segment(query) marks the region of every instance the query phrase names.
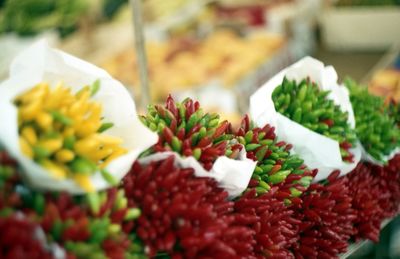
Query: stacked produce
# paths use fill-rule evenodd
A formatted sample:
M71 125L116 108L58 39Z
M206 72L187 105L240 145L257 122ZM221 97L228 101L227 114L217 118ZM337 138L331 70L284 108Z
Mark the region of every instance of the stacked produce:
M11 194L12 188L17 179L15 172L16 163L7 154L7 153L1 150L0 153L0 230L2 234L0 241L0 258L6 258L29 257L36 258L52 258L50 252L46 250L42 243L37 238L36 234L39 224L27 218L22 213L13 213L13 207L17 205L18 197Z
M114 188L98 193L91 193L85 196L72 196L66 193L41 193L33 190L21 180L17 172L15 163L2 150L0 165L0 220L3 224L7 222L17 227L26 226L26 230L16 233L8 229L7 225L3 225L4 233L11 233L2 235L2 238L14 238L6 242L6 240L0 242L0 251L5 251L10 247L16 246L15 250L22 249L17 246L23 238L29 239L31 235L28 233L32 228L39 229L44 232L44 242L60 244L70 258L108 258L121 258L129 254L133 256L143 254L141 246L133 235L129 234L134 224L134 219L140 215L140 210L129 205L123 190ZM42 251L38 247L37 242L27 240L27 251L21 251L29 253L30 246L35 252Z
M356 240L362 239L366 238L376 242L379 240L379 233L383 219L391 218L399 213L400 191L400 177L399 173L400 167L400 156L396 155L385 167L378 166L367 163L360 163L351 173L346 176L349 180L349 187L350 193L353 199L352 204L357 216L354 222L356 231L354 236Z
M370 95L366 89L359 86L351 79L345 80L345 84L348 88L350 92L350 99L354 109L356 124L356 131L358 139L360 140L365 150L373 157L377 160L382 162L386 162L385 157L389 156L400 144L400 131L396 124L395 119L390 116L388 111L384 104L384 100L379 97Z
M163 161L154 162L144 167L135 162L131 172L123 179L123 185L130 204L142 208L142 213L138 220L136 232L143 241L146 247L147 254L152 257L166 254L174 257L197 258L213 257L224 258L230 257L239 258L247 257L253 253L253 247L256 243L253 230L236 220L231 212L234 204L227 200L228 193L217 187L217 183L210 178L198 178L193 175L194 171L192 168L179 168L174 165L174 158L170 157Z
M18 108L18 118L20 147L25 156L32 159L50 172L55 179L73 179L83 190L90 192L95 190L90 178L93 174L100 170L105 179L115 185L116 183L112 176L105 168L111 161L127 152L121 145L122 139L101 133L114 125L110 122L102 122L102 107L100 103L89 100L100 89L100 84L97 80L91 87L87 86L83 88L79 92L72 94L71 89L60 84L53 90L45 83L40 83L16 98L15 103Z
M383 171L381 167L376 167L379 171L380 176L378 177L381 179L382 189L389 189L391 196L390 200L390 204L388 207L389 216L395 215L399 212L400 206L399 208L400 198L400 186L399 184L400 180L400 176L398 173L400 169L400 156L398 153L395 157L390 160L388 164L383 169Z
M303 198L303 204L300 209L296 209L296 213L301 213L295 216L302 218L302 223L298 222L299 218L294 218L291 211L280 201L273 197L276 192L275 186L270 192L263 195L257 195L255 189L250 190L234 203L225 201L227 194L218 189L213 181L209 179L194 178L190 169L173 169L172 159L149 166L153 169L143 170L143 174L138 168L138 163L133 167L132 172L124 179L124 186L127 191L129 204L134 200L140 200L141 207L145 210L136 225L139 237L146 237L150 233L154 233L150 229L154 226L163 226L163 224L154 224L154 220L163 220L163 217L159 218L157 212L160 211L171 213L175 212L179 215L184 218L193 215L204 215L204 213L193 213L197 210L203 208L207 211L208 206L200 207L193 205L193 207L179 206L177 205L188 199L188 204L196 204L189 194L186 199L178 195L186 192L177 192L176 206L168 206L168 210L162 210L146 199L151 199L139 190L144 189L142 190L149 194L156 190L162 190L158 195L152 194L163 200L168 200L165 195L170 194L174 190L165 191L174 186L184 186L185 184L179 182L179 178L182 177L180 181L185 182L190 186L194 185L198 186L196 193L200 192L207 197L207 200L217 208L211 215L228 215L233 206L236 213L234 221L228 216L222 221L214 219L216 225L226 226L226 222L232 222L230 226L236 226L239 224L252 226L256 232L255 236L257 242L253 251L261 253L265 256L282 256L282 258L289 258L290 254L286 248L292 245L297 256L301 255L307 258L315 253L314 251L320 251L320 256L326 253L332 257L338 251L343 251L351 229L352 223L352 209L348 206L349 200L348 191L345 184L348 180L348 186L354 190L361 191L365 195L372 191L370 183L378 185L382 183L390 184L397 189L397 204L398 206L399 182L399 178L397 174L397 185L393 183L393 179L378 182L374 181L367 177L362 186L355 186L354 178L355 174L359 174L360 170L358 169L347 177L336 179L337 175L332 174L325 184L312 184ZM72 218L78 217L82 212L82 207L86 208L83 213L92 214L89 203L85 203L85 199L81 199L77 206L71 203L70 197L64 194L58 198L38 198L42 196L33 195L35 201L17 205L17 203L12 204L12 208L3 205L6 202L22 200L25 202L24 198L17 198L16 193L6 189L2 194L2 218L6 215L5 221L11 224L15 224L15 216L11 216L13 211L20 206L27 215L33 215L38 216L37 211L42 210L40 200L45 200L45 204L50 204L49 211L54 203L56 214L67 213L68 210L72 211L65 217ZM65 247L69 253L81 258L85 257L88 251L96 251L96 254L101 254L98 247L83 244L81 238L88 234L85 229L78 231L80 228L71 228L64 230L64 234L57 238L60 235L57 229L60 223L54 223L52 228L45 232L50 236L49 240L54 240L62 242L63 238L70 238L74 241L65 242ZM381 187L379 196L380 198L373 203L376 192L368 195L368 197L364 196L358 200L359 194L354 196L356 201L353 201L353 205L356 210L360 210L359 205L363 204L363 211L359 216L363 219L363 225L355 225L358 231L370 231L364 224L372 224L379 225L383 216L376 216L377 214L372 212L379 208L379 213L385 212L379 204L389 197L381 191L386 190ZM14 186L21 188L20 183L9 169L6 170L2 169L2 177L8 172L9 178L3 182L2 186ZM399 164L394 161L399 161L398 156L386 167L391 170L387 176L395 177L399 169ZM47 214L45 210L41 224L44 230L48 229L48 222L51 222L51 216L54 211ZM112 243L105 243L102 249L115 249L114 253L126 247L116 246ZM14 164L3 151L2 156L2 162L8 168ZM162 243L160 240L157 244L161 246L163 252L167 241L170 237L167 235ZM295 226L300 226L301 239L297 242ZM255 234L248 229L247 236L249 244L254 243L250 237ZM123 226L124 231L131 231L133 224L127 224L128 227ZM372 213L375 214L375 221L369 218L362 218ZM150 220L153 224L147 224L144 215ZM23 220L19 218L17 221L30 222L28 218ZM279 230L281 234L273 236L272 234ZM361 200L368 200L370 205L364 207L367 204ZM157 235L152 237L157 239L161 238L157 231ZM115 188L107 192L115 194ZM361 176L365 179L365 174L359 176L357 179L361 180ZM247 229L242 226L241 228L235 227L231 229ZM220 238L224 241L226 237L221 234ZM131 254L136 248L130 248L129 250ZM153 174L157 177L151 177L145 174ZM279 246L271 245L275 242L280 244ZM332 214L327 214L323 211L331 211ZM133 188L131 184L135 184L137 188ZM338 231L337 235L331 233L333 232ZM207 249L201 252L208 253ZM245 216L243 215L253 215L253 217ZM63 237L66 235L71 235L71 237ZM256 227L259 224L264 227ZM182 251L175 251L174 253L179 253ZM90 222L97 222L91 219ZM232 239L229 239L232 246ZM171 203L175 200L171 198ZM21 239L16 238L16 242ZM69 221L64 219L62 222ZM327 250L328 243L330 248ZM75 241L76 238L81 241ZM283 244L282 239L286 241ZM200 242L201 238L196 241ZM242 234L247 232L239 232Z
M170 96L164 105L150 105L147 114L140 117L146 128L139 120L133 103L123 86L106 77L84 88L58 86L54 88L44 83L32 86L30 82L47 81L24 77L29 73L12 73L13 77L0 86L0 117L9 127L0 127L0 140L7 150L0 154L0 257L81 258L215 258L337 258L339 253L346 251L349 240L367 238L377 242L382 221L399 213L400 197L400 155L393 156L384 167L362 162L348 175L340 176L342 172L335 170L319 182L315 182L321 174L303 164L301 144L294 138L295 147L278 139L272 126L255 127L246 115L238 129L234 129L228 121L221 121L218 114L203 112L199 103L190 99L176 103ZM349 125L349 115L327 98L329 92L319 90L316 84L307 79L299 83L285 79L272 95L277 111L315 132L331 138L329 143L340 144L343 160L351 162L354 156L349 152L357 140L356 133ZM373 98L358 90L352 89L352 101L370 103L376 110L359 109L359 124L368 119L374 125L394 125L394 120L380 110ZM44 75L51 74L49 81L55 81L55 63L67 60L76 61L49 49L45 56L55 56L50 69L41 71ZM366 135L363 143L372 150L378 148L387 151ZM88 82L84 75L62 62L60 67L68 66L79 82ZM375 131L394 148L399 146L398 141L391 143L383 131ZM17 62L16 66L29 70L29 65ZM298 154L290 154L292 147ZM38 45L41 52L46 46ZM18 162L12 160L11 153Z
M298 224L300 239L293 247L296 258L336 258L338 254L346 251L350 239L354 233L354 221L356 217L355 211L352 207L352 196L349 187L349 180L343 177L339 177L339 171L334 171L329 176L325 182L311 184L308 190L302 197L302 204L296 210L295 218L301 222Z
M37 231L38 225L33 223L29 220L20 215L17 214L4 217L0 217L0 230L2 234L2 238L0 240L0 257L8 259L17 258L39 258L48 259L52 258L51 254L45 249L41 243L37 238Z
M399 211L400 191L400 176L398 172L400 168L400 156L398 155L391 159L386 167L376 166L371 166L371 169L375 177L379 179L379 187L382 193L389 192L389 197L382 197L380 200L380 206L384 209L385 213L383 214L385 218L391 218L397 215Z
M270 190L271 186L279 186L279 194L283 200L290 198L291 202L299 201L298 197L308 188L316 172L309 169L303 164L304 161L296 155L291 155L290 150L292 146L282 141L278 141L274 132L275 129L268 124L262 128L254 127L247 114L243 119L240 127L235 134L237 136L239 143L243 144L247 152L247 157L258 162L252 177L249 187L254 187L259 195Z
M385 208L381 206L381 202L390 197L389 190L381 189L379 185L380 179L373 174L371 168L366 164L360 163L351 173L346 176L349 180L349 184L350 194L353 198L352 205L356 212L357 217L354 222L356 232L355 237L357 240L366 238L376 242L379 240L380 224L384 218Z
M230 145L229 142L233 137L231 134L227 134L230 124L227 120L220 122L219 115L215 113L205 113L200 107L199 102L187 99L180 103L176 103L171 96L169 96L164 107L161 105L150 105L148 108L148 114L141 117L143 123L151 129L159 134L159 142L145 153L150 154L155 152L172 151L182 154L184 156L192 156L201 162L206 170L210 170L215 160L220 156L225 156L236 158L242 146L235 144Z
M297 225L301 222L294 217L294 210L289 206L285 205L282 201L277 187L272 187L267 193L261 194L257 194L259 191L255 188L251 188L238 199L234 202L235 216L235 223L244 224L251 228L254 232L255 245L254 246L254 257L258 258L262 257L271 258L294 258L291 248L297 242L299 238Z
M341 154L343 161L353 162L353 155L349 150L355 146L357 137L354 131L350 126L348 122L348 113L342 111L339 105L335 105L334 101L327 97L331 92L320 90L317 84L309 79L305 79L298 83L294 80L289 80L284 77L282 84L275 89L272 96L276 110L290 119L313 131L323 135L339 142Z

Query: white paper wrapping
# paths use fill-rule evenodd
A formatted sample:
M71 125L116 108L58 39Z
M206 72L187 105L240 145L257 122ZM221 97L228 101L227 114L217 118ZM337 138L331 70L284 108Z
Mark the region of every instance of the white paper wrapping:
M112 161L106 168L116 180L120 180L129 170L132 164L141 152L157 142L158 136L143 125L137 117L135 105L128 92L121 83L114 79L105 71L95 66L77 58L57 50L51 49L45 41L39 41L18 55L11 64L9 79L0 84L0 141L10 153L22 165L24 178L35 188L41 190L67 191L71 193L76 194L85 192L73 181L68 179L60 181L55 179L42 167L23 155L20 149L18 137L17 109L13 102L14 98L41 82L48 82L52 88L61 81L71 88L73 92L80 90L83 86L92 84L95 80L100 79L100 89L93 98L103 105L104 122L113 122L114 126L106 132L106 134L119 137L124 140L122 146L127 149L128 153ZM99 171L90 178L96 190L100 190L109 187L109 183L105 181Z
M46 31L33 36L26 36L22 37L15 33L8 33L0 35L0 50L1 48L0 57L0 78L1 80L5 79L8 74L10 64L17 54L24 49L28 47L40 39L45 39L52 47L58 44L60 40L58 34L55 30L51 31Z
M327 178L330 173L334 170L340 170L342 175L346 174L355 168L361 157L361 148L359 144L350 150L354 156L354 163L343 162L340 153L339 142L312 131L301 125L276 112L272 98L272 94L275 88L281 84L285 76L290 80L295 80L298 82L307 77L316 82L321 89L331 91L328 98L333 100L343 111L347 111L349 115L348 121L351 127L355 127L354 113L349 98L348 90L343 86L338 85L337 81L338 77L336 72L332 66L325 67L323 63L310 57L305 57L296 63L281 71L266 83L250 97L250 116L260 128L268 124L275 127L278 138L292 144L293 146L292 152L299 155L303 159L308 167L318 169L318 173L313 181L319 181Z
M229 197L233 198L241 194L247 187L256 165L256 162L247 158L245 150L243 148L237 160L222 156L215 161L211 170L207 172L198 161L193 157L182 157L178 154L173 152L163 152L154 154L140 159L139 162L146 165L154 161L158 161L163 160L170 156L175 156L175 165L184 168L193 168L195 176L200 177L209 177L214 179L219 183L219 187L223 188L229 193Z

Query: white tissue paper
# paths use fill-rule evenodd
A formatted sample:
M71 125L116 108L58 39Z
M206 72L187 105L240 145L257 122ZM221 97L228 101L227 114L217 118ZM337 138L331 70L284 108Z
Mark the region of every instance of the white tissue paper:
M228 192L230 199L239 196L247 187L256 165L256 162L247 158L245 150L243 148L237 160L222 156L215 161L210 171L206 171L198 161L193 157L182 157L178 154L173 152L166 152L156 153L140 159L139 162L145 165L155 161L163 160L170 156L175 156L175 165L184 168L193 168L195 176L200 177L209 177L214 179L218 182L218 186L222 188Z
M74 181L69 179L63 180L54 179L46 170L32 160L23 155L21 151L18 138L17 107L12 103L16 97L41 82L48 82L51 88L61 81L75 92L79 90L86 85L91 85L95 80L100 79L100 89L92 99L102 104L103 108L104 121L114 123L113 127L108 130L106 134L122 138L124 142L122 146L127 149L128 153L112 161L105 169L111 173L116 180L120 180L129 170L131 166L141 152L145 150L157 142L158 136L142 124L137 116L135 104L128 92L122 84L113 78L105 71L95 66L61 51L50 48L45 41L39 41L19 54L14 60L11 65L9 78L0 84L0 142L21 165L23 176L34 188L41 190L64 191L75 194L85 193ZM103 179L99 171L90 178L96 190L104 189L109 187L109 183Z
M295 80L298 82L307 77L316 82L321 89L331 91L328 98L333 100L343 111L347 111L349 115L348 120L351 127L355 128L355 122L354 115L347 88L337 84L338 75L332 66L325 67L323 63L310 57L305 57L296 63L281 71L266 83L251 96L250 101L250 113L251 117L260 128L268 124L275 127L278 138L287 142L293 145L292 153L299 154L309 168L318 168L318 173L313 181L319 181L327 178L333 170L340 170L342 175L346 174L355 168L361 157L361 146L358 144L349 151L354 155L354 163L343 162L341 157L339 143L334 140L312 131L292 120L277 112L276 112L272 98L272 94L275 88L281 84L285 76L290 80Z

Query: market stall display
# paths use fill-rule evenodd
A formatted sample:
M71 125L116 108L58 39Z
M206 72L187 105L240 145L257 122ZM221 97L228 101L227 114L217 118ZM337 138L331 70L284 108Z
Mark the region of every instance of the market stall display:
M398 214L400 202L400 154L396 154L384 165L376 165L354 158L354 168L345 167L322 174L302 158L307 151L298 148L302 142L283 142L280 133L286 129L280 123L274 129L275 122L262 106L252 106L251 117L245 116L240 127L232 127L229 121L220 121L218 114L203 112L199 103L190 99L178 103L168 96L165 105L151 105L140 123L129 93L103 70L41 43L21 53L12 64L10 78L0 85L0 118L8 126L0 128L0 143L5 149L0 152L0 228L3 234L0 240L0 257L11 258L16 255L32 256L40 255L44 258L132 258L165 257L196 258L202 257L265 258L336 258L347 249L349 242L365 238L377 241L381 222ZM23 154L20 148L19 133L28 144L35 143L34 135L40 139L50 137L42 132L52 127L53 133L69 127L75 128L72 136L80 137L94 134L119 135L118 144L113 142L112 148L139 149L127 161L128 166L118 166L112 162L106 167L115 179L112 184L100 185L92 180L94 189L77 187L79 192L58 178L42 177L35 164L42 158ZM346 116L352 117L352 108L346 88L338 85L334 70L314 60L306 59L278 74L277 86L282 83L285 73L291 81L295 75L303 80L305 74L311 78L299 88L314 87L311 80L333 93L330 97L336 103L340 97L340 108ZM35 110L38 106L32 96L57 95L68 98L54 98L43 104L59 106L59 110ZM68 111L80 111L83 105L90 124L85 125L85 120L76 122ZM92 110L97 101L102 103L107 124L102 124L98 113ZM74 92L68 95L68 87L52 87L61 78ZM106 151L100 158L99 167L114 155ZM343 115L324 98L328 106L320 108ZM56 155L59 150L46 156L52 161L69 156ZM335 145L339 160L343 162L340 154L338 141L331 140ZM121 124L132 119L127 130L121 129ZM92 146L100 152L109 147L103 143L102 147ZM129 147L129 141L139 141L140 145ZM118 103L111 102L116 92L122 94L117 96ZM259 96L267 100L268 95L261 91ZM82 152L88 158L96 152ZM301 116L306 116L312 111L305 109ZM327 157L317 160L322 164L327 162ZM72 150L77 151L80 146L75 143ZM272 104L272 95L275 88L269 90ZM19 125L17 108L22 119ZM11 231L10 226L14 226L19 232ZM104 133L94 133L100 129L105 129ZM65 110L62 102L70 104ZM391 116L379 113L373 116ZM33 55L34 64L28 62ZM270 123L262 123L260 118Z

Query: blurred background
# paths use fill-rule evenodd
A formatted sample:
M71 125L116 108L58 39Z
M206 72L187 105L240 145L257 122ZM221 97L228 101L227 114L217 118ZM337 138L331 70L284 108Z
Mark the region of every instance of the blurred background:
M140 13L144 23L139 27L144 33L151 101L155 103L163 102L169 93L179 100L189 97L199 100L206 109L218 112L234 123L239 121L242 114L247 113L249 96L272 76L285 67L308 55L318 58L326 64L333 65L338 73L340 82L348 75L360 82L374 94L400 101L400 0L166 0L142 0ZM125 0L0 0L0 80L7 77L9 64L17 53L37 40L44 38L53 46L100 66L124 84L139 104L142 96L138 68L137 53L134 42L133 1ZM353 246L350 258L400 258L400 219L394 219L384 228L379 245L367 243L361 246Z

